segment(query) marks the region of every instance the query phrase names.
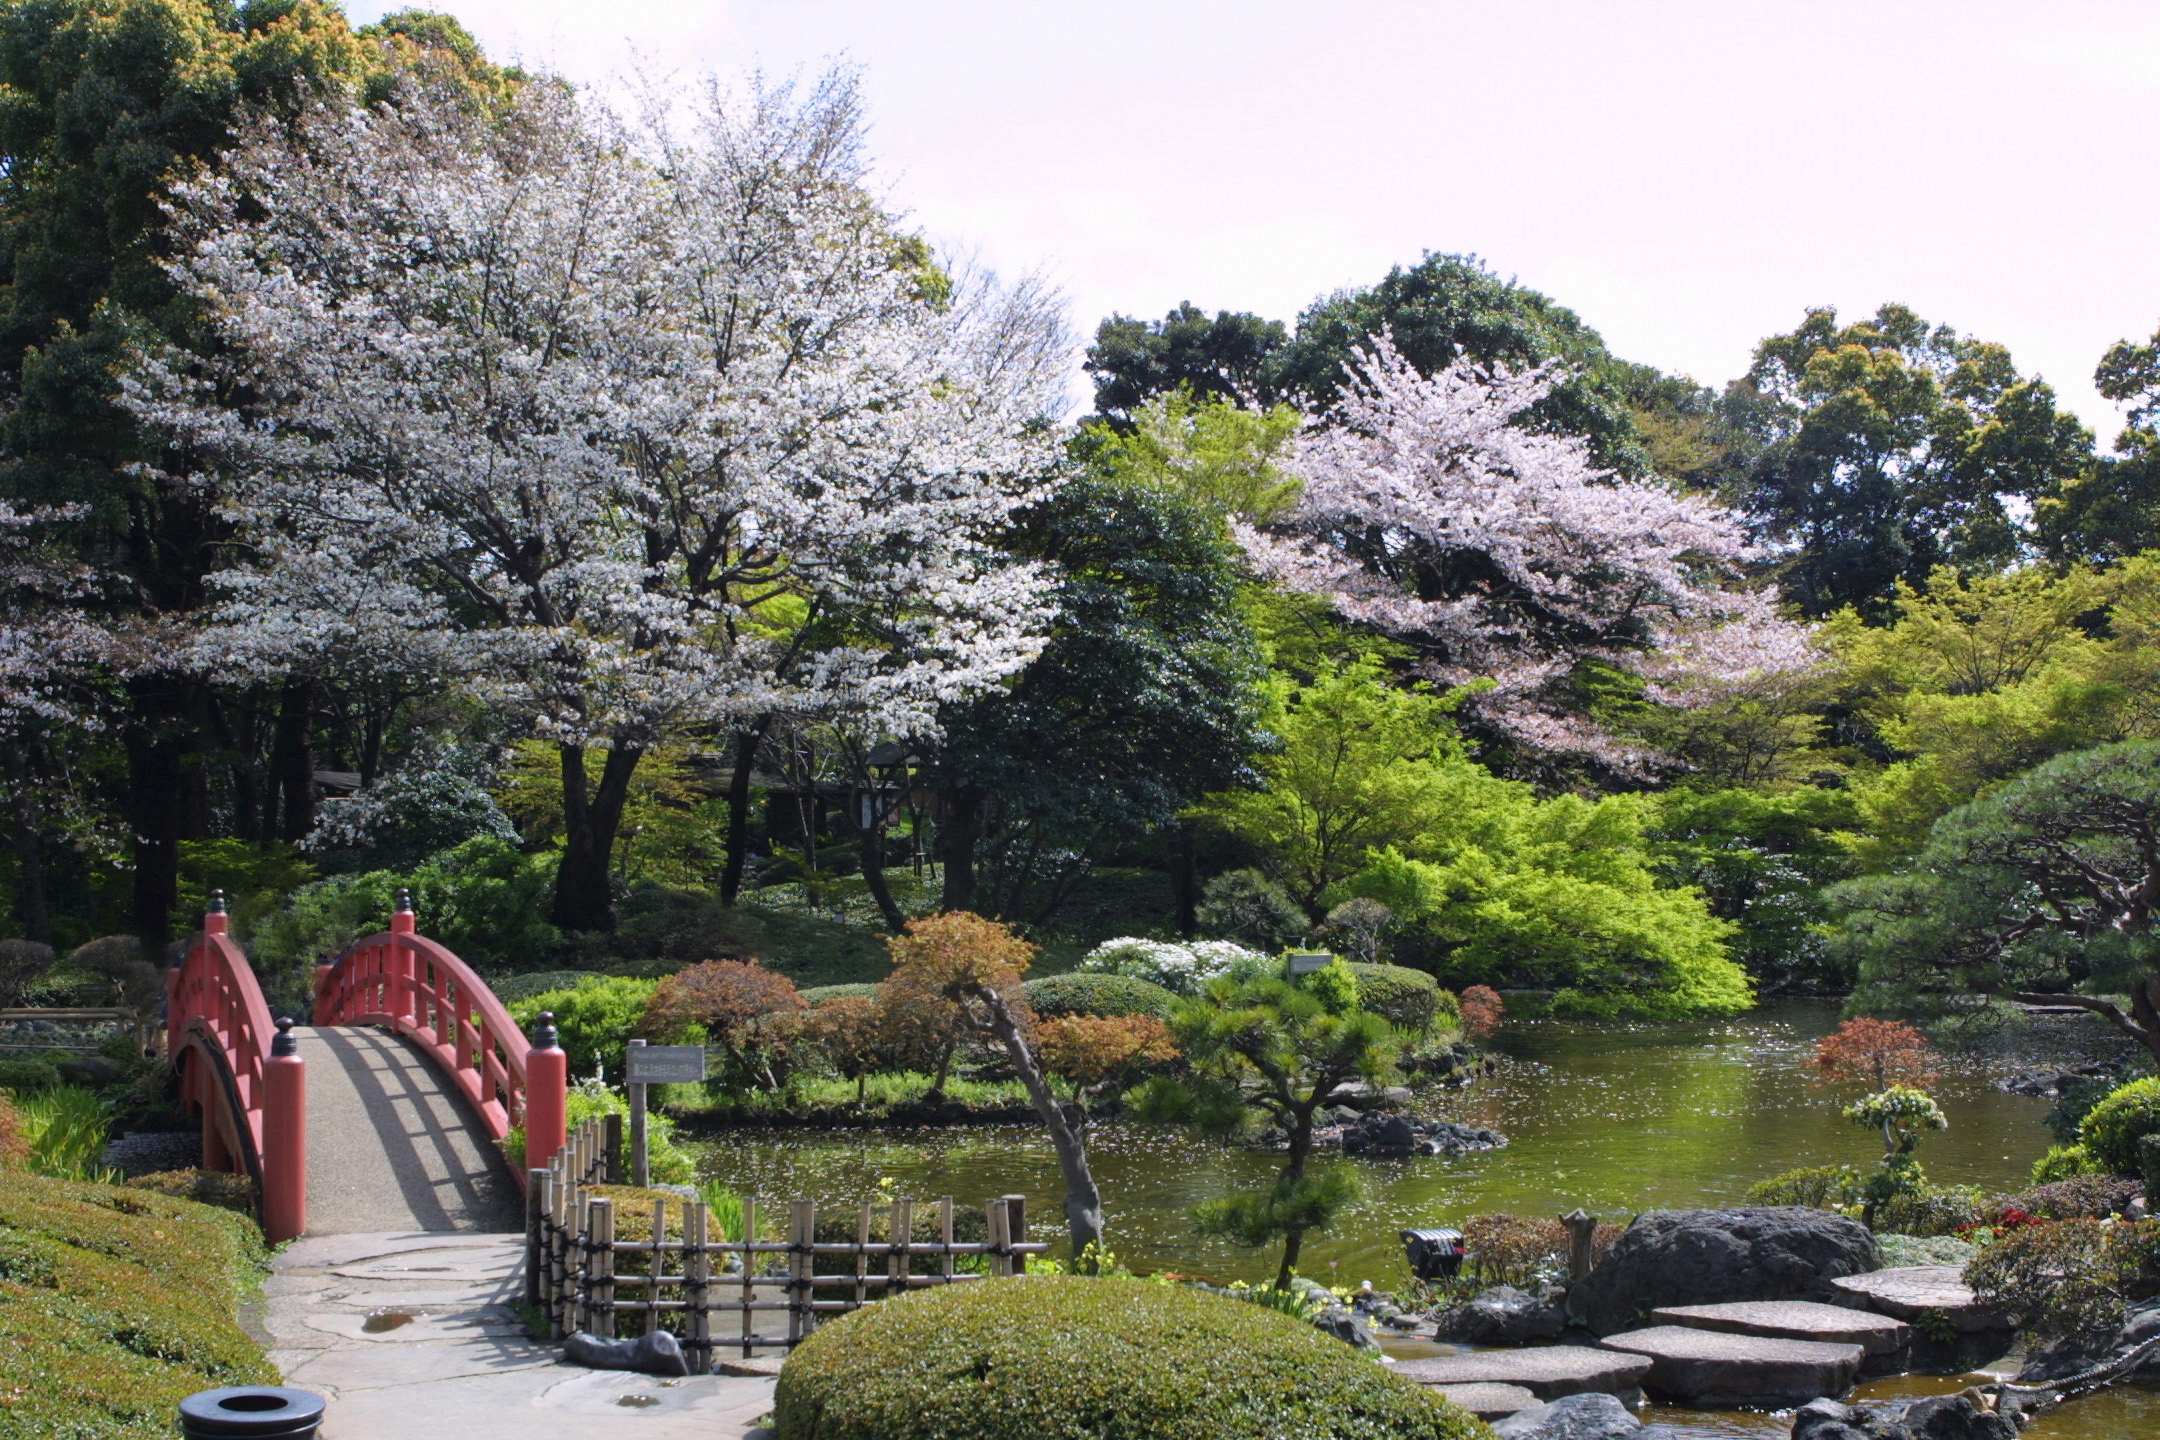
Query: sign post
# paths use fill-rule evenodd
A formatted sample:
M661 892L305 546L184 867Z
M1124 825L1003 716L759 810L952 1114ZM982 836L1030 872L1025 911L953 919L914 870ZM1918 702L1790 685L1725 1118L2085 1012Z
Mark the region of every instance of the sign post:
M629 1098L632 1183L642 1188L650 1185L646 1086L650 1084L700 1082L706 1077L706 1050L700 1045L649 1046L644 1040L631 1039L626 1050L625 1083Z

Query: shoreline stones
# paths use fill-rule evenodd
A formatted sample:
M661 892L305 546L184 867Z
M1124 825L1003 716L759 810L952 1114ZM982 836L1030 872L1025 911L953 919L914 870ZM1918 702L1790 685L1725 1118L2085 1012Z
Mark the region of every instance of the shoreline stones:
M1590 1274L1569 1286L1569 1318L1599 1335L1633 1328L1658 1308L1743 1301L1838 1299L1831 1287L1840 1278L1877 1270L1881 1257L1873 1235L1855 1220L1804 1207L1764 1207L1727 1210L1652 1211L1639 1215Z
M1500 1440L1621 1440L1642 1430L1642 1423L1632 1410L1611 1394L1586 1393L1542 1403L1518 1412L1492 1426Z
M1439 1311L1435 1323L1435 1339L1481 1345L1524 1345L1532 1342L1558 1340L1568 1327L1563 1291L1550 1286L1533 1295L1509 1286L1496 1286L1483 1291L1466 1303Z
M2015 1440L2025 1419L2013 1402L1995 1408L1981 1391L1969 1390L1951 1395L1847 1405L1827 1398L1815 1399L1796 1412L1791 1440Z

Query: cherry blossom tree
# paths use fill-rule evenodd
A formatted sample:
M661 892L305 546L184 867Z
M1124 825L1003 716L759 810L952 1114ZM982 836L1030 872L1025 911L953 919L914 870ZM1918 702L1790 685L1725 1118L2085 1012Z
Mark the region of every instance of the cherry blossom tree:
M1045 575L1000 553L991 534L1054 473L1047 428L1062 321L1042 289L947 276L870 196L856 83L835 71L804 92L765 86L736 97L711 84L680 125L664 110L629 124L557 83L530 83L493 115L456 96L408 92L376 111L324 106L289 124L244 125L221 168L175 187L173 278L206 312L220 345L214 357L149 356L129 399L217 488L247 554L222 576L233 657L268 669L358 647L438 672L560 746L566 838L553 918L572 929L609 924L608 858L638 757L667 737L780 712L865 714L896 735L931 728L939 704L994 686L1033 658L1045 623ZM584 762L593 748L607 752L596 782Z
M1429 676L1452 684L1487 678L1493 683L1471 701L1474 712L1513 739L1536 749L1580 752L1624 770L1641 769L1650 759L1572 713L1554 692L1585 662L1599 661L1649 678L1686 703L1704 677L1724 673L1714 655L1744 650L1751 670L1811 664L1805 633L1780 621L1763 600L1732 588L1750 551L1739 518L1712 501L1602 470L1581 438L1524 428L1516 420L1550 394L1562 377L1549 366L1520 371L1458 363L1428 377L1419 373L1384 333L1356 357L1333 412L1301 434L1284 466L1302 485L1296 505L1276 523L1237 530L1261 575L1288 588L1326 597L1340 614L1414 646Z

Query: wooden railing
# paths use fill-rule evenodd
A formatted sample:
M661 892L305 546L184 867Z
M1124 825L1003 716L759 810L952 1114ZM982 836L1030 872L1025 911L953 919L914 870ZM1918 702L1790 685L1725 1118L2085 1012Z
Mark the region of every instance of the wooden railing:
M275 1032L268 1006L250 965L228 933L229 920L221 893L213 897L201 929L180 965L167 975L167 1053L177 1058L192 1039L215 1047L230 1074L231 1096L244 1127L251 1169L262 1152L266 1063Z
M418 1046L477 1110L492 1139L500 1141L511 1128L525 1123L529 1089L527 1039L501 1002L469 966L441 944L417 934L409 893L402 891L389 930L354 942L334 963L317 970L312 1021L318 1026L374 1024L389 1027Z
M1001 1196L984 1206L985 1240L955 1240L955 1204L949 1196L934 1203L936 1239L915 1239L915 1200L854 1206L854 1240L818 1242L817 1208L809 1199L789 1201L787 1241L758 1240L756 1197L744 1197L739 1236L715 1235L704 1202L652 1196L647 1237L619 1239L616 1201L594 1190L619 1178L619 1129L591 1119L575 1129L547 1167L532 1170L528 1181L527 1292L557 1339L578 1330L606 1338L674 1329L694 1375L707 1372L718 1350L793 1349L826 1318L911 1290L1024 1273L1026 1257L1047 1252L1048 1244L1027 1242L1024 1200L1018 1196ZM786 1315L785 1332L759 1333L760 1317ZM715 1334L714 1317L734 1316L736 1333ZM723 1273L728 1256L741 1257L740 1274ZM981 1269L959 1270L970 1257L981 1257ZM759 1273L784 1256L781 1274ZM885 1239L873 1239L883 1209ZM818 1273L821 1258L841 1273Z

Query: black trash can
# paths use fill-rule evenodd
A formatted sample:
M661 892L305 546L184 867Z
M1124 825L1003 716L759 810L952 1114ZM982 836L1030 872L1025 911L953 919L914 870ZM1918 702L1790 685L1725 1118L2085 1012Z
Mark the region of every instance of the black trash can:
M227 1387L195 1393L180 1402L179 1427L187 1440L232 1440L243 1436L250 1440L307 1440L318 1433L326 1408L323 1397L302 1390L276 1387Z

